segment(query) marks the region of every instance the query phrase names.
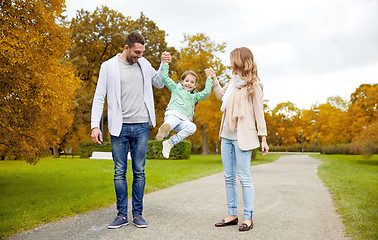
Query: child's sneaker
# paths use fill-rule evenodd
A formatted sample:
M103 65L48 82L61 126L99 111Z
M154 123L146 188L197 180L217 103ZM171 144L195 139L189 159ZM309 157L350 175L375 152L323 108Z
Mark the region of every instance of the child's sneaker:
M166 123L164 123L159 129L157 134L156 137L157 140L160 141L168 134L171 129L171 128L170 124Z
M136 227L140 228L144 228L148 227L148 223L145 221L141 215L137 216L133 218L133 223Z
M172 146L167 139L166 141L164 141L162 142L163 148L162 153L164 157L168 159L169 157Z
M123 226L125 226L129 224L128 219L125 217L121 217L117 216L114 221L110 224L108 226L109 229L112 229L119 228Z

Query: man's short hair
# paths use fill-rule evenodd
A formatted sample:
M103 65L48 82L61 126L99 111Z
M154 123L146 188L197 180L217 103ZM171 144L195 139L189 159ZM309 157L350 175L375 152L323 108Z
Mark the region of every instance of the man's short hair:
M131 48L135 43L139 43L143 45L145 44L145 41L142 35L137 32L132 32L126 35L125 44L123 45L127 45Z

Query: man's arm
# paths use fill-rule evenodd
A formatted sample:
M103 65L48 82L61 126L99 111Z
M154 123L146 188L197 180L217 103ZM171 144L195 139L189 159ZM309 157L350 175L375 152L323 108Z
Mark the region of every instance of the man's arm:
M100 144L103 139L101 130L99 129L100 121L103 111L104 102L106 95L106 89L107 77L106 70L104 66L105 65L101 65L99 76L94 96L92 105L91 120L91 126L92 132L91 136L94 143Z

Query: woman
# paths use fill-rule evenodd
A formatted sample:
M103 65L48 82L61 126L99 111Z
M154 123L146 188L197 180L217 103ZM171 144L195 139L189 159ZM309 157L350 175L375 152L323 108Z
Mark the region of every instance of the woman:
M260 146L258 137L261 136L261 147L263 156L268 154L269 148L266 141L267 132L263 108L263 88L260 80L257 74L257 67L252 52L247 48L243 47L234 49L230 55L232 72L233 76L231 80L225 87L221 87L212 69L207 69L205 73L213 78L213 90L218 99L222 99L222 103L221 110L223 113L220 130L222 164L223 162L228 208L228 216L221 221L215 224L216 227L221 227L238 224L237 209L237 195L236 174L238 174L242 189L244 208L244 221L239 227L239 231L247 231L253 228L253 223L252 218L253 212L254 190L250 175L250 165L252 150Z

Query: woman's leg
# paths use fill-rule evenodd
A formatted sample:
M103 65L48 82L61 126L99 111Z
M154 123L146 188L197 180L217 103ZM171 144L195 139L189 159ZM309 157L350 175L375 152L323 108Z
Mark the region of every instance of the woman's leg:
M223 138L221 140L221 154L224 171L225 182L227 199L228 214L230 219L230 216L237 216L237 196L236 173L236 168L235 147L233 142L237 142L235 141Z
M243 200L244 206L244 219L249 220L253 219L252 218L253 213L254 195L254 189L251 178L250 173L250 166L252 150L246 151L242 151L236 144L235 148L236 158L236 171L242 187Z

